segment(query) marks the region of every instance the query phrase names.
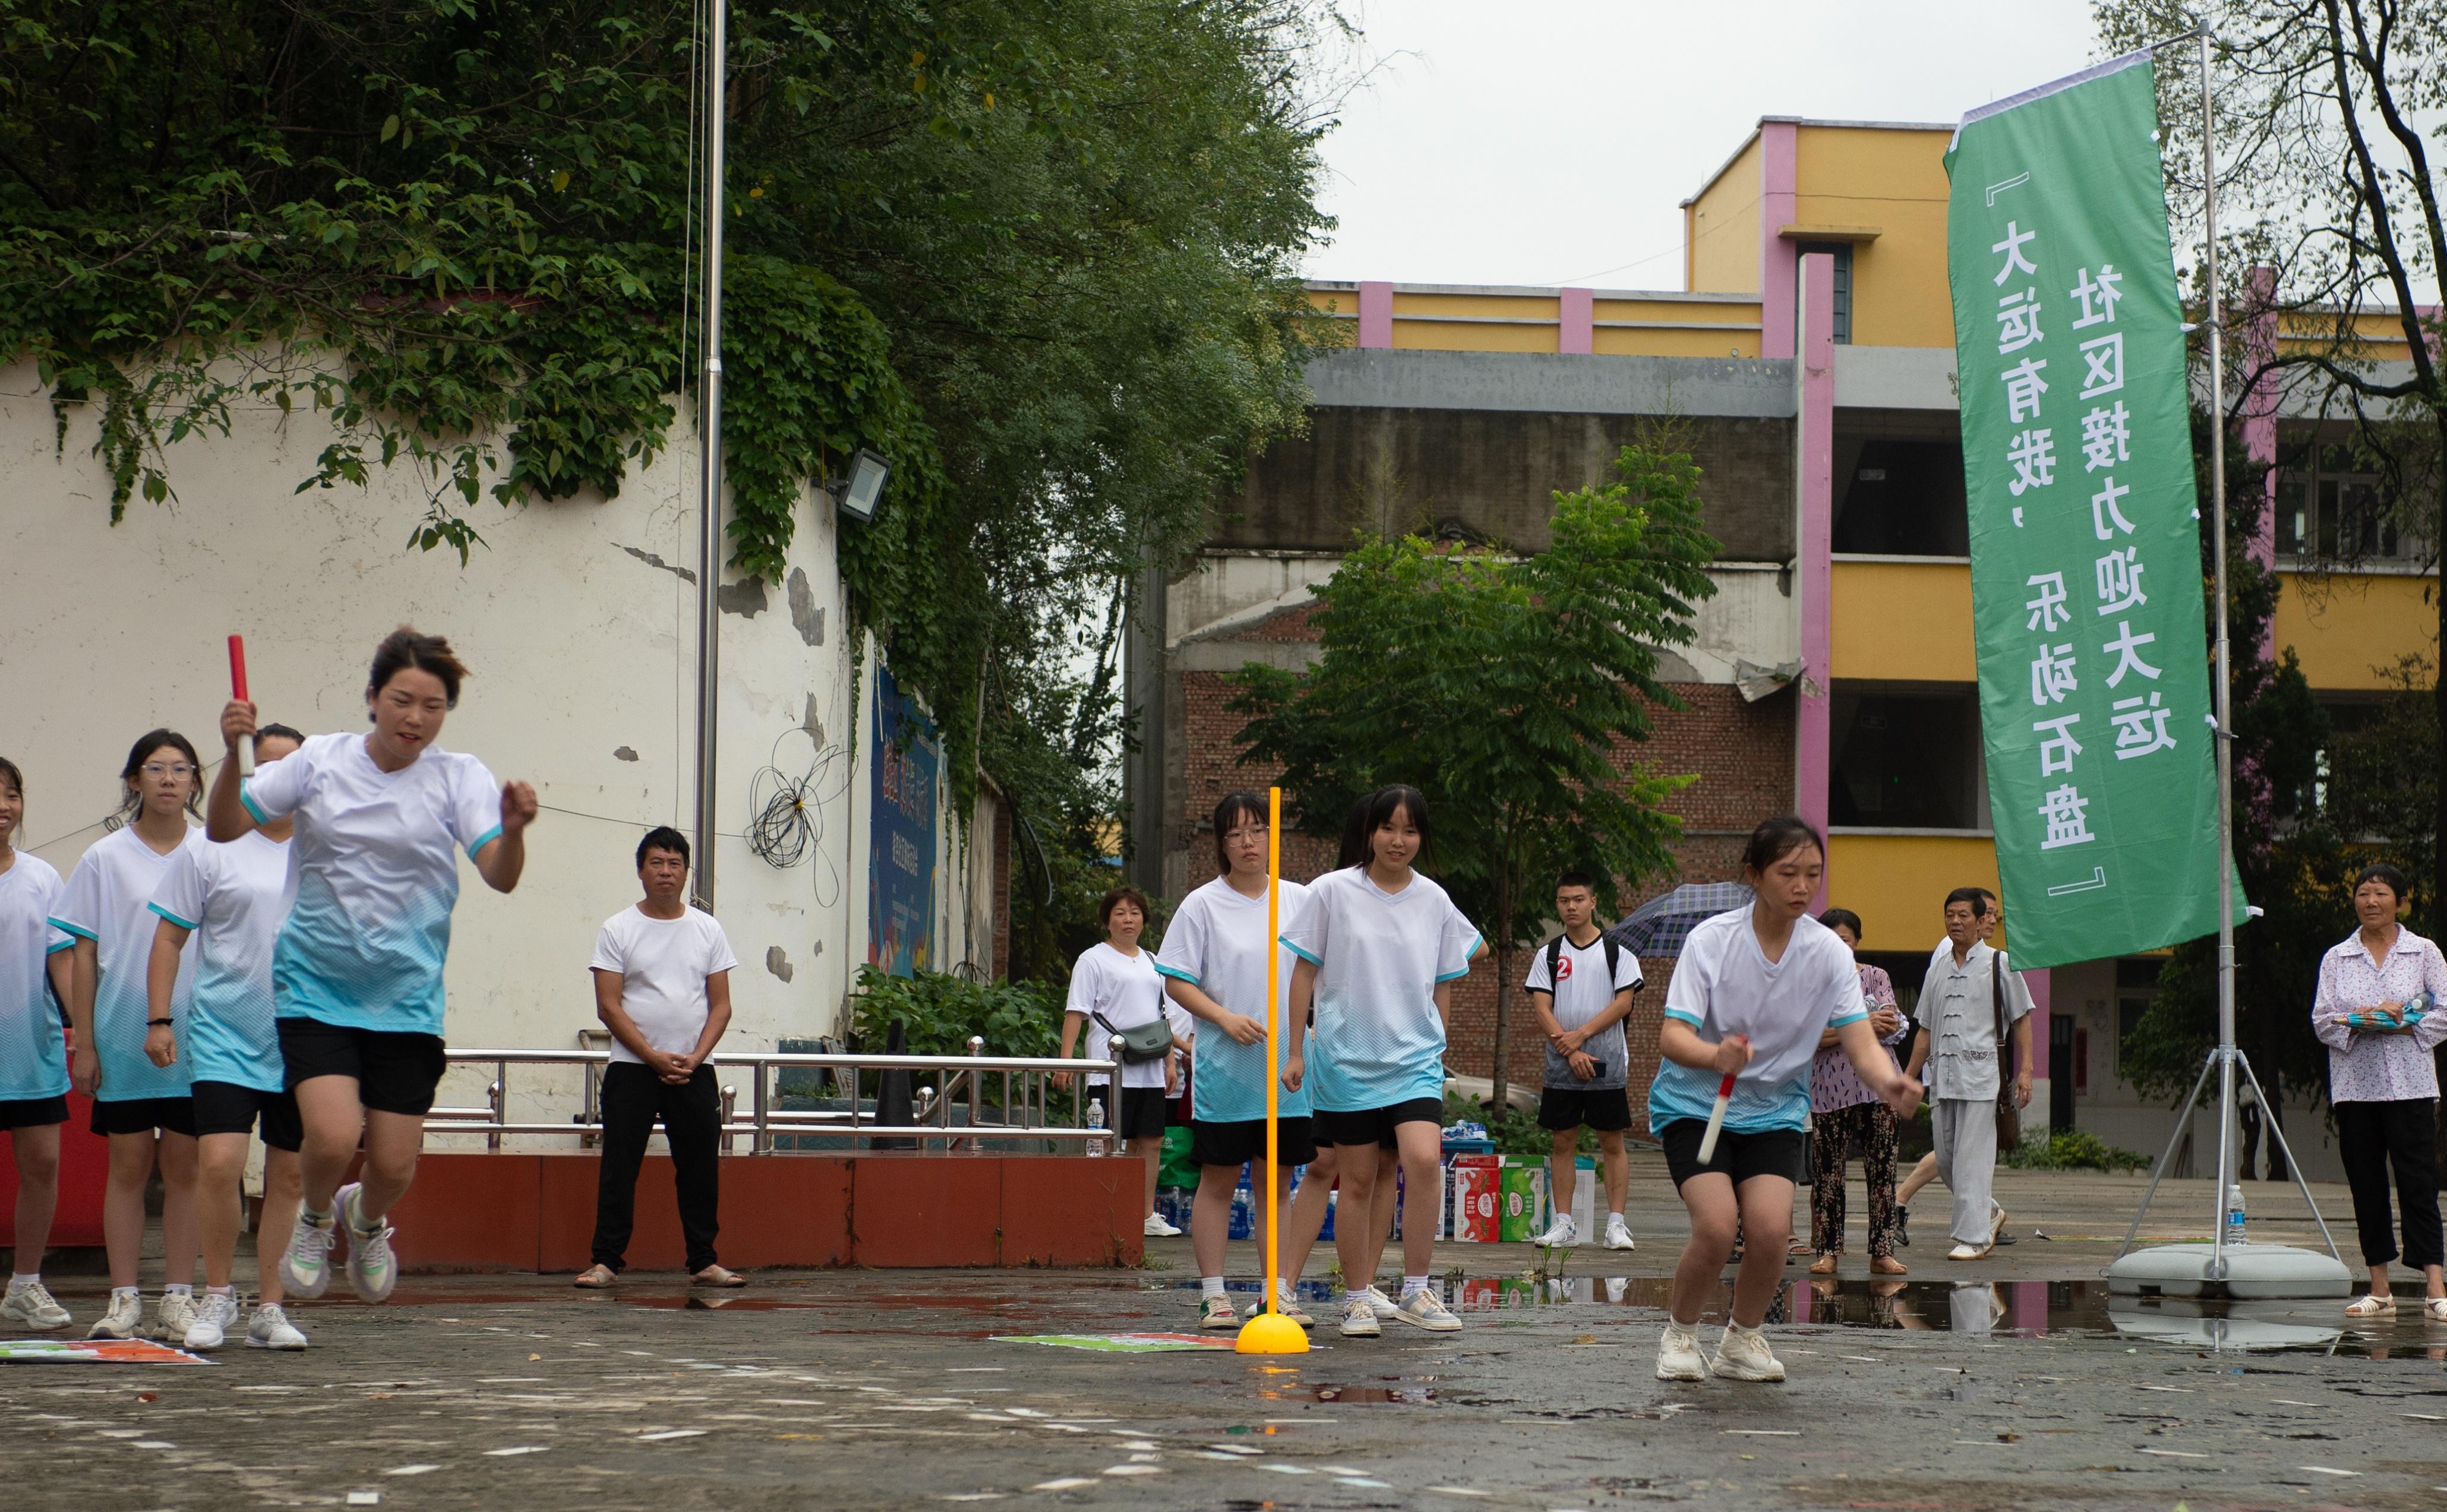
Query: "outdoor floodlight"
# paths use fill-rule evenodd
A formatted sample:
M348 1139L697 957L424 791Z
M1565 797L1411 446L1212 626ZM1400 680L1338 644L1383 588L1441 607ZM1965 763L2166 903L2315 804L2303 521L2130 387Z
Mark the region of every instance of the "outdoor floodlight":
M824 487L835 497L840 514L863 522L870 522L891 470L889 462L870 449L862 446L852 457L848 477L827 480Z

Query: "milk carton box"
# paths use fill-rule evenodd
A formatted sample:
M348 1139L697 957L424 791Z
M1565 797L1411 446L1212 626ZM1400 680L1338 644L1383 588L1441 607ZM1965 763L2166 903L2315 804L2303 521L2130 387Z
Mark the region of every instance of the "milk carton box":
M1497 1242L1501 1235L1500 1168L1492 1156L1458 1156L1451 1172L1452 1186L1452 1238L1463 1242Z

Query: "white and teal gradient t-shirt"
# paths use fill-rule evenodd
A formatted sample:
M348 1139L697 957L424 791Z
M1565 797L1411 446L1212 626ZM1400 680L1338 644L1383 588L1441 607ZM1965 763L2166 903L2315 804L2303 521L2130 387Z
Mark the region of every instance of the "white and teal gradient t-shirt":
M292 900L291 845L252 831L230 843L184 847L173 858L149 905L152 913L194 933L190 947L199 954L185 1024L179 1032L180 1051L194 1081L222 1083L273 1092L282 1091L284 1065L275 1026L273 967L275 943Z
M18 851L10 867L0 875L0 1103L64 1096L70 1088L62 1021L47 984L47 956L71 947L74 938L51 923L64 885L55 869L39 858Z
M473 857L500 835L501 785L482 762L471 756L430 747L405 769L385 773L368 754L364 734L312 736L300 749L258 768L242 788L243 802L259 823L295 816L291 862L295 878L293 905L275 950L273 974L276 1014L368 1030L442 1034L445 1013L444 969L459 885L458 852Z
M1245 898L1220 876L1193 891L1181 904L1168 924L1155 964L1160 974L1194 985L1224 1008L1265 1024L1268 939L1267 897ZM1211 1024L1197 1020L1191 1082L1193 1118L1202 1123L1249 1122L1265 1118L1267 1058L1264 1044L1243 1046ZM1294 959L1287 950L1277 948L1277 1069L1288 1059L1288 993ZM1309 1117L1312 1101L1305 1083L1299 1091L1278 1089L1279 1117ZM1295 919L1309 891L1299 883L1280 883L1279 922Z
M1465 976L1482 937L1437 883L1415 872L1402 892L1386 893L1359 866L1332 872L1311 882L1299 917L1287 922L1280 942L1319 968L1312 998L1317 1017L1305 1061L1314 1108L1336 1112L1364 1111L1443 1095L1446 1032L1432 994L1437 984Z
M1751 904L1701 921L1690 934L1669 982L1664 1015L1690 1025L1711 1044L1738 1033L1750 1037L1754 1057L1736 1079L1723 1126L1738 1133L1802 1128L1810 1111L1810 1073L1823 1030L1864 1020L1868 1015L1850 951L1835 934L1806 915L1797 919L1780 960L1768 962L1751 922ZM1648 1112L1651 1133L1679 1120L1708 1120L1721 1075L1661 1060L1650 1092Z
M95 942L98 973L93 1011L94 1041L102 1076L97 1101L123 1101L188 1096L191 1081L189 1064L183 1056L165 1068L154 1066L143 1050L150 1016L146 973L160 921L147 906L177 855L211 843L201 828L190 828L183 842L167 857L159 855L130 827L108 834L87 850L71 876L52 922L67 933ZM198 954L192 937L183 947L170 1008L174 1035L183 1039Z

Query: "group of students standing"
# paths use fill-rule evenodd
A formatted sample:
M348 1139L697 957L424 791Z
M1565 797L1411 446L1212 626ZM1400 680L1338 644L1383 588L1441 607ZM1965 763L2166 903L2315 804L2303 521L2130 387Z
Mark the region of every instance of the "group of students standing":
M377 647L365 691L370 731L307 737L234 699L221 713L222 760L206 799L203 764L189 739L165 728L139 738L120 771L124 802L64 885L53 867L14 846L28 800L22 770L0 758L0 1130L9 1135L18 1176L14 1269L0 1303L0 1323L49 1332L73 1322L39 1276L57 1203L61 1140L70 1088L92 1099L91 1129L109 1143L103 1215L112 1293L89 1337L126 1340L144 1331L138 1272L149 1181L162 1179L165 1280L150 1332L194 1350L218 1349L240 1318L232 1273L250 1133L266 1144L261 1232L287 1237L243 1332L249 1347L297 1351L309 1343L284 1304L326 1292L339 1238L350 1286L368 1302L388 1297L398 1275L387 1216L412 1181L427 1113L445 1067L443 974L463 848L489 887L507 894L524 870L523 832L539 811L529 784L498 782L478 759L435 745L467 672L445 639L402 627ZM206 1290L193 1290L199 1251Z

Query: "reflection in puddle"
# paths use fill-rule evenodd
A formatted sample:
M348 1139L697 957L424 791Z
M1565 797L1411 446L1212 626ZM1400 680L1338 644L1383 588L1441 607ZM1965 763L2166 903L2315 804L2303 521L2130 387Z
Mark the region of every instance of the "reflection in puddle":
M1426 1387L1392 1388L1350 1387L1321 1385L1314 1388L1311 1394L1316 1402L1341 1404L1432 1404L1435 1398L1434 1389Z
M704 1294L690 1294L685 1295L642 1295L623 1296L617 1299L627 1305L668 1310L717 1310L749 1312L814 1309L816 1303Z

